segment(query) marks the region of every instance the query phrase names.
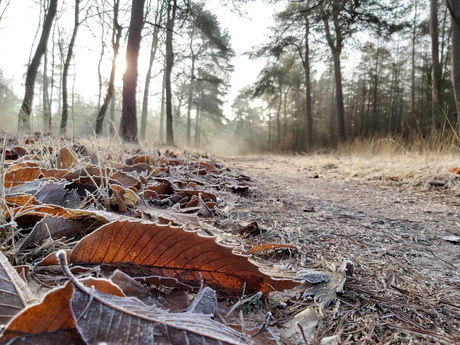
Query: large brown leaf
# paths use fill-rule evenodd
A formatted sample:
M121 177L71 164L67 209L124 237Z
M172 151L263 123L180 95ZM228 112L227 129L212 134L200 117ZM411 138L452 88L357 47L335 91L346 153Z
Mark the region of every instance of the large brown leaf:
M32 181L39 178L41 174L40 168L36 167L28 167L16 169L12 166L5 174L4 179L5 183L5 187L8 188L15 187L28 181Z
M73 286L69 281L65 286L54 290L47 294L41 303L30 307L26 309L20 314L15 317L8 325L3 335L0 339L0 343L4 343L15 338L19 337L36 335L44 333L52 333L61 330L70 330L75 328L75 324L70 305L70 300L72 296Z
M247 257L234 254L231 248L222 246L216 243L214 237L204 237L193 231L187 231L183 228L138 221L116 221L101 227L96 231L82 239L72 252L71 263L80 265L89 264L106 264L126 270L131 265L131 274L139 276L154 275L175 278L186 284L198 284L202 277L207 285L217 289L240 293L246 283L246 291L260 291L267 293L276 290L281 290L293 288L299 284L291 280L277 280L261 272L258 267L249 261Z
M79 332L88 344L96 344L100 343L113 344L197 344L209 345L228 344L242 345L251 343L244 335L203 315L191 313L168 313L156 307L147 306L136 298L122 297L104 293L94 289L86 287L73 277L65 263L65 253L58 253L62 268L74 285L75 290L71 302L71 306Z
M2 252L0 250L0 325L5 325L16 315L29 305L35 302L36 298L30 290L28 286L9 262Z

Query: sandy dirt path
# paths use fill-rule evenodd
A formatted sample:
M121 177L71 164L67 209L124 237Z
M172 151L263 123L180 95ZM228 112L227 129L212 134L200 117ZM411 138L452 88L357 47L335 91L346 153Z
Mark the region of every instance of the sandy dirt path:
M460 245L443 240L443 236L460 236L459 201L457 196L435 190L424 192L400 188L388 184L359 180L345 180L334 172L334 167L317 171L296 167L295 158L265 157L227 159L225 163L233 169L252 178L255 190L251 200L244 205L252 212L247 220L253 219L270 228L278 231L281 240L300 245L305 254L303 265L313 264L319 266L349 258L356 263L358 277L380 281L374 288L386 288L388 284L410 289L412 285L423 281L427 292L438 287L460 294Z

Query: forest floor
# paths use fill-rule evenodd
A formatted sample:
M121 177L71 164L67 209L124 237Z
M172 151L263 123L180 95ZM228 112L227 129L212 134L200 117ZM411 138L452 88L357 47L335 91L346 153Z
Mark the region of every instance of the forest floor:
M361 340L365 343L429 343L457 343L460 335L460 262L459 175L447 171L457 164L456 157L434 155L432 159L413 156L339 157L322 155L313 157L301 156L277 156L241 157L224 159L224 164L232 169L253 179L253 195L241 203L241 221L256 222L261 229L267 229L266 238L260 238L255 241L288 243L298 246L302 260L290 266L297 268L331 269L334 264L339 265L344 258L354 262L354 275L346 281L344 294L340 296L333 312L325 313L325 325L345 343ZM393 329L391 335L383 329Z
M158 315L169 318L164 337L186 337L190 343L213 344L228 336L227 344L279 345L426 344L460 344L460 160L457 154L394 152L351 149L330 154L267 156L214 157L206 154L95 141L73 143L64 139L38 136L27 138L9 138L4 151L3 221L0 225L0 274L7 271L8 277L0 281L0 301L6 290L1 284L12 288L17 298L14 303L0 305L0 343L22 338L41 343L49 336L60 336L60 343L82 344L96 333L100 342L111 343L110 338L118 332L118 325L90 314L100 306L92 301L96 292L82 285L87 277L97 278L105 286L108 280L141 305L141 309L155 316L141 316L115 304L113 294L98 299L110 313L127 319L125 327L137 337L135 321L143 318L148 329L155 325L165 325ZM60 309L50 302L55 294L63 294L61 307L69 311L63 322L75 322L79 328L57 328L59 332L49 333L41 307L57 313ZM82 306L92 323L83 325L87 317L75 318L73 312ZM42 321L31 329L17 330L16 324L32 325L29 317ZM214 297L205 298L200 288L204 284L213 291ZM69 265L79 279L67 272L64 254L60 249L67 251ZM81 294L90 298L84 304L72 302ZM200 316L198 309L211 310ZM184 319L192 326L183 328Z

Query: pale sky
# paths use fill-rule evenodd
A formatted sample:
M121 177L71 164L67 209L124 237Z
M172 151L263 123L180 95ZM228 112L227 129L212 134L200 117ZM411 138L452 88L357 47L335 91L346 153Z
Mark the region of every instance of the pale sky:
M269 32L268 26L273 25L272 16L276 7L258 0L242 5L242 10L248 14L243 19L227 8L207 3L207 8L216 14L223 28L227 28L232 38L232 45L237 55L233 61L235 70L232 76L230 92L226 99L227 103L224 108L226 116L231 117L231 105L239 90L255 81L257 76L263 65L263 61L251 61L242 54L253 47L266 41L266 36ZM6 78L14 80L16 94L21 98L23 97L23 77L29 57L33 39L37 29L39 13L39 7L31 1L11 1L0 24L0 66ZM100 41L93 37L87 28L80 27L77 39L75 52L77 64L77 76L75 82L76 91L97 104L97 63L100 52ZM143 74L148 63L148 47L151 42L144 42L144 55L140 57L139 63L140 71L140 79L142 83L145 78ZM66 2L69 7L64 17L60 18L60 24L69 23L68 35L70 36L73 24L73 9L70 2ZM104 68L104 74L108 79L110 71L110 66L111 47L109 47ZM117 84L121 86L122 62L125 58L123 51L118 58L120 62L118 70ZM94 33L99 35L99 28L94 28ZM68 82L72 86L71 77ZM5 2L2 2L1 12ZM51 50L51 44L47 47Z

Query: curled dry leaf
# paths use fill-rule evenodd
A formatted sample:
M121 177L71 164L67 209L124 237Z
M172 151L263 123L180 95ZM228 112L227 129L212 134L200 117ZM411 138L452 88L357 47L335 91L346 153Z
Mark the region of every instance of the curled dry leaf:
M246 291L261 291L265 293L292 288L300 284L291 280L277 280L261 272L258 267L249 261L247 257L234 254L231 248L217 244L214 237L204 237L193 231L187 231L182 227L176 227L138 221L116 221L104 226L82 239L72 252L71 263L81 265L97 265L106 264L137 276L155 275L174 278L185 284L198 285L202 278L207 285L217 289L240 293L246 283Z
M150 307L135 298L114 296L86 287L74 278L65 263L65 253L59 253L58 257L62 263L61 266L73 285L75 289L71 302L71 306L76 322L77 328L84 339L89 344L105 343L110 344L143 344L147 343L156 344L232 344L238 345L249 344L252 343L238 332L215 321L204 315L189 313L168 313L155 307Z
M343 260L340 267L333 272L309 270L302 270L297 273L297 278L305 280L309 284L314 284L306 289L303 295L304 299L307 296L314 296L315 301L321 302L323 307L327 307L331 302L335 301L337 292L343 292L343 288L346 280L346 277L352 275L354 270L354 264L349 260Z
M5 325L17 314L29 305L35 302L36 298L33 294L24 280L19 275L2 252L0 250L0 325Z

